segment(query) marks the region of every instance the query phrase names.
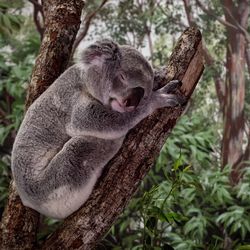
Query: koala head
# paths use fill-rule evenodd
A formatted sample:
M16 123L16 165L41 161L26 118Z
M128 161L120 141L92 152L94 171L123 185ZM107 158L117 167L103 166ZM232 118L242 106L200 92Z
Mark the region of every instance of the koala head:
M132 47L128 46L120 46L112 41L110 40L103 40L88 47L83 53L82 61L84 64L86 69L87 85L88 90L91 95L105 105L116 111L123 113L124 112L131 112L138 106L142 99L146 99L151 94L153 87L153 79L154 77L152 68L142 54Z

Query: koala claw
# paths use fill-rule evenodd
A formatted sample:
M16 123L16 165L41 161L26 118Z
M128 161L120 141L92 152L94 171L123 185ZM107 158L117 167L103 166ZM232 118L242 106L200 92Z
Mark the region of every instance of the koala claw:
M187 97L186 97L183 95L178 95L177 97L176 95L177 102L178 100L178 105L181 106L187 105L186 104L188 100Z
M172 92L177 88L181 86L182 86L182 82L179 80L172 80L166 84L162 89L164 89L165 94L166 93L170 93Z
M172 80L163 87L158 90L157 91L158 95L159 93L161 97L165 98L165 107L170 107L183 106L186 104L187 100L187 98L179 92L175 93L175 89L176 91L182 84L183 83L179 80Z

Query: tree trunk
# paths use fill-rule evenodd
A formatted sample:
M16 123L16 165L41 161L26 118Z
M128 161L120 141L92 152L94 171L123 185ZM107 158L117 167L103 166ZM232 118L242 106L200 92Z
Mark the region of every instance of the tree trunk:
M222 167L224 167L228 164L232 166L233 168L231 175L232 183L238 182L240 175L239 169L237 167L242 158L243 152L242 144L243 146L244 122L244 110L245 88L245 78L244 74L245 70L245 37L241 32L234 29L229 26L226 26L228 39L227 47L226 68L226 78L225 99L225 103L223 112L224 120L224 130L222 144ZM249 4L247 0L242 1L238 1L238 6L236 7L232 0L223 0L225 18L228 23L234 23L236 21L245 29L247 28L247 24L249 13Z
M140 182L147 173L154 162L171 130L182 113L185 107L179 107L168 109L160 109L144 120L133 129L128 134L122 147L117 154L109 163L106 167L91 196L82 208L66 219L64 223L43 245L41 249L91 249L95 247L97 243L105 234L125 207L138 187ZM183 33L176 46L168 64L164 71L155 79L159 82L158 86L165 85L170 79L178 79L182 80L183 84L180 91L189 99L203 71L203 62L201 38L200 32L195 28L190 28Z
M68 61L70 57L71 49L80 25L80 19L81 13L84 3L82 0L70 0L66 1L60 0L43 0L43 6L45 14L45 26L46 28L38 57L37 57L27 95L26 104L26 110L34 100L45 91L48 86L53 83L56 78L66 69ZM11 181L10 187L8 204L5 209L2 220L0 230L0 249L32 249L36 241L36 234L39 218L39 214L35 211L22 205L21 201L12 182Z
M226 80L224 84L219 74L215 72L214 77L216 90L221 109L223 111L224 125L222 145L222 169L228 164L232 166L231 180L233 184L239 182L241 169L246 165L243 161L249 156L249 146L243 153L242 143L243 145L243 132L245 124L244 117L245 82L244 75L244 69L245 57L249 74L250 72L250 36L247 30L247 22L249 15L249 0L239 1L236 3L231 0L224 0L222 4L226 20L217 16L213 10L206 7L202 2L203 1L196 0L196 3L205 13L214 18L223 25L224 25L227 30L228 38L227 44L226 69ZM183 0L189 23L193 20L191 11L190 0ZM215 61L204 46L204 54L207 65L212 66ZM250 140L248 134L248 145Z

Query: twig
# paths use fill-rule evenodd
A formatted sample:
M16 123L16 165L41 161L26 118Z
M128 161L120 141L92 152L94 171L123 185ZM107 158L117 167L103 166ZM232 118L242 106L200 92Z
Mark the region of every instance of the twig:
M29 0L33 5L34 10L33 11L33 19L37 30L40 35L41 40L42 40L44 32L44 28L42 24L43 22L44 24L44 20L41 20L39 17L39 14L41 14L41 17L44 19L44 17L42 5L41 6L38 2L38 0Z
M198 0L196 0L197 5L204 11L202 12L204 12L210 16L214 17L216 20L225 26L235 29L237 31L239 30L238 27L227 21L221 18L216 15L215 16L215 11L209 8L206 8L204 4Z
M77 36L73 45L72 51L72 55L73 55L76 49L80 43L84 38L87 34L92 20L101 9L109 0L103 0L99 6L91 13L86 15L83 22L84 23L84 27L80 30Z

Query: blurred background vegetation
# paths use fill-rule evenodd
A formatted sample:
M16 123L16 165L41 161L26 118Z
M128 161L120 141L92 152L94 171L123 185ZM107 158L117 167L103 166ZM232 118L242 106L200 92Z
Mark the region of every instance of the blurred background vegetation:
M202 79L198 85L185 113L179 121L163 148L160 155L150 173L143 181L137 193L116 223L100 244L98 249L239 249L250 249L250 91L250 4L248 0L201 1L195 0L162 1L152 0L123 0L119 1L105 0L86 1L82 25L73 48L74 58L80 48L93 41L105 37L109 37L122 44L130 44L139 49L149 60L154 67L165 65L176 41L183 30L190 25L197 25L202 32L204 40L205 69ZM24 1L20 0L2 1L0 3L0 214L2 214L8 195L8 187L11 176L10 167L11 150L15 136L23 116L26 90L45 27L42 4L39 0ZM59 222L45 218L41 221L39 239L43 239L58 226Z

